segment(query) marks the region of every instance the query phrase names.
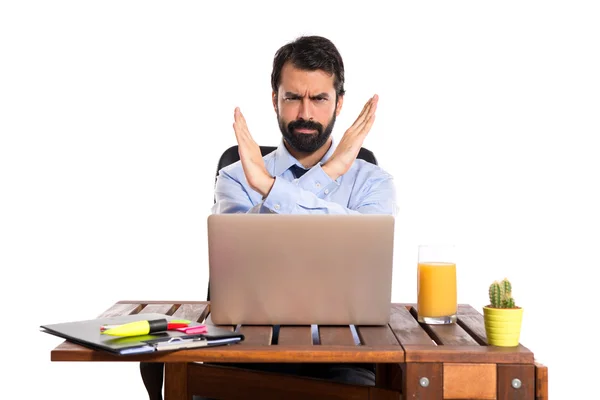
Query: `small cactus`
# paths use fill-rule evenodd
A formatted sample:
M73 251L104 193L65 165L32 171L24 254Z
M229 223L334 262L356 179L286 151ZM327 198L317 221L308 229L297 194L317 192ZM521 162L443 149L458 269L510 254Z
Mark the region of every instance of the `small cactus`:
M493 307L498 308L500 307L501 301L502 300L501 296L501 292L499 283L496 281L490 285L489 292L490 303Z
M515 308L514 298L510 297L503 300L503 308Z
M512 285L506 278L502 280L500 284L501 284L502 289L505 296L511 296L512 289Z
M495 281L490 285L489 292L490 303L491 307L496 308L516 308L514 299L512 297L512 286L510 282L505 278L501 282Z

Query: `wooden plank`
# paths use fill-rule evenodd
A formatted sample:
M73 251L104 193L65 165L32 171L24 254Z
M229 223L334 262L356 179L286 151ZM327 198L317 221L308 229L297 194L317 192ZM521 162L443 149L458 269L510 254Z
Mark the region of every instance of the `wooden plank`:
M165 400L188 400L192 397L188 393L188 363L167 363L165 366L165 389L164 387Z
M388 390L376 387L369 387L369 400L401 400L402 398L400 392L396 391Z
M535 369L535 400L548 400L548 368L540 363L536 362L534 363Z
M479 345L479 343L466 331L458 324L437 325L419 324L438 345L464 345L468 346L473 345ZM417 309L411 306L410 311L411 314L416 320L417 316Z
M526 348L521 346L512 348L508 348L492 346L476 346L448 345L432 347L430 346L407 345L404 346L406 362L446 362L469 363L494 363L509 364L514 363L533 364L534 358L533 353Z
M533 364L528 365L516 364L508 364L506 365L498 365L498 373L497 377L498 387L498 400L526 400L534 399L535 391L535 368ZM520 387L517 388L513 387L513 380L517 378L520 382Z
M487 345L487 339L484 322L482 314L478 313L475 309L470 306L463 305L459 305L458 312L458 323L464 330L470 334L473 339L477 341L481 345Z
M496 364L479 364L451 363L443 365L443 393L444 399L471 399L492 400L496 400L497 387L496 383L497 375Z
M389 325L384 326L357 326L356 329L361 342L363 345L376 346L380 345L385 346L398 346L401 350L400 344Z
M148 304L138 313L141 314L157 313L162 314L171 315L178 309L179 305L177 304L166 303L164 304Z
M312 346L311 326L280 326L278 341L278 346L294 345L292 346L299 345Z
M369 387L350 385L324 380L306 378L290 375L220 366L197 364L190 364L189 369L189 377L188 382L190 394L198 395L212 398L235 399L252 398L270 400L275 399L298 400L310 398L329 399L369 400Z
M320 344L326 346L332 345L335 346L356 346L356 345L349 326L325 326L319 325L319 332Z
M475 308L468 304L458 304L458 315L481 315L483 314L475 309Z
M404 305L398 304L392 304L389 325L393 333L401 345L425 345L434 346L436 345L428 334L423 330L419 324L406 308Z
M244 340L239 344L242 346L267 346L271 345L273 332L273 327L271 326L242 325L240 328L240 333L244 335Z
M126 357L113 355L108 352L91 350L75 345L65 347L59 346L51 352L51 361L104 361L127 362L135 361L144 362L231 362L235 363L240 362L287 362L378 363L404 363L404 353L370 346L311 346L265 346L233 344L234 345L185 350L179 350L175 352L159 352L147 354L130 355Z
M473 346L478 346L481 344L472 338L470 334L457 324L449 324L447 325L424 325L423 327L428 333L431 338L439 345Z
M208 305L199 303L197 304L183 304L171 315L174 317L180 319L184 319L189 320L195 322L203 323L208 313Z
M115 304L98 316L97 318L103 318L134 314L136 314L144 308L144 304L136 303L119 303L121 302Z
M442 375L443 371L441 363L408 363L404 365L404 389L403 393L405 399L419 400L432 399L443 399L443 384ZM420 383L423 378L427 379L427 383L425 387Z

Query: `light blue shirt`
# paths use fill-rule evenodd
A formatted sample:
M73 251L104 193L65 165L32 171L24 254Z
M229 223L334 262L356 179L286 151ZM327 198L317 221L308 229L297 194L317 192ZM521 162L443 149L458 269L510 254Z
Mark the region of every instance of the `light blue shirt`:
M263 199L262 195L249 187L240 161L232 164L219 171L215 191L216 202L212 209L212 213L264 213L297 214L396 214L396 194L392 176L377 166L357 158L346 174L333 181L323 170L321 165L327 161L334 151L334 142L321 160L297 180L290 169L294 165L304 168L288 151L282 141L277 149L271 153L263 157L267 171L276 179L268 195Z

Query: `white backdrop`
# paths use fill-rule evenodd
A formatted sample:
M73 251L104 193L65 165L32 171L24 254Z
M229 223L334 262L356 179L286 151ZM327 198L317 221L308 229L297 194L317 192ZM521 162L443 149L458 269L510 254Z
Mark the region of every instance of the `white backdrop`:
M50 363L50 350L62 341L37 331L40 324L92 318L119 299L205 299L207 281L206 219L211 210L216 163L222 151L236 142L232 128L234 106L240 106L258 143L275 145L281 140L271 102L270 74L273 56L278 47L302 34L322 34L335 42L345 60L347 98L333 134L338 141L371 95L380 94L377 120L365 144L396 179L400 211L397 217L393 293L394 302L415 302L417 244L449 241L459 246L459 301L479 308L486 304L488 283L506 276L512 280L517 304L525 308L521 341L549 368L551 399L587 399L588 386L596 386L592 372L568 363L590 361L597 346L583 334L594 315L592 297L598 286L588 277L599 266L600 212L598 143L592 137L600 132L600 42L599 7L593 2L434 2L394 5L379 1L350 5L340 1L271 2L260 7L250 2L61 1L43 2L21 1L0 5L0 267L2 271L2 358L9 372L2 377L2 390L13 398L90 399L145 398L137 363Z

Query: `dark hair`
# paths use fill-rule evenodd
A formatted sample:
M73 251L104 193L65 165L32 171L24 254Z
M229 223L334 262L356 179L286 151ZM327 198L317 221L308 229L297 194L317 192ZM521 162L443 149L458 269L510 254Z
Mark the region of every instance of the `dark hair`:
M273 63L273 69L271 77L272 90L277 94L281 79L281 71L286 62L290 62L297 68L310 71L321 70L334 75L334 87L336 91L336 98L345 94L344 83L344 67L342 57L333 43L329 40L323 37L317 36L303 36L283 46L276 52Z

